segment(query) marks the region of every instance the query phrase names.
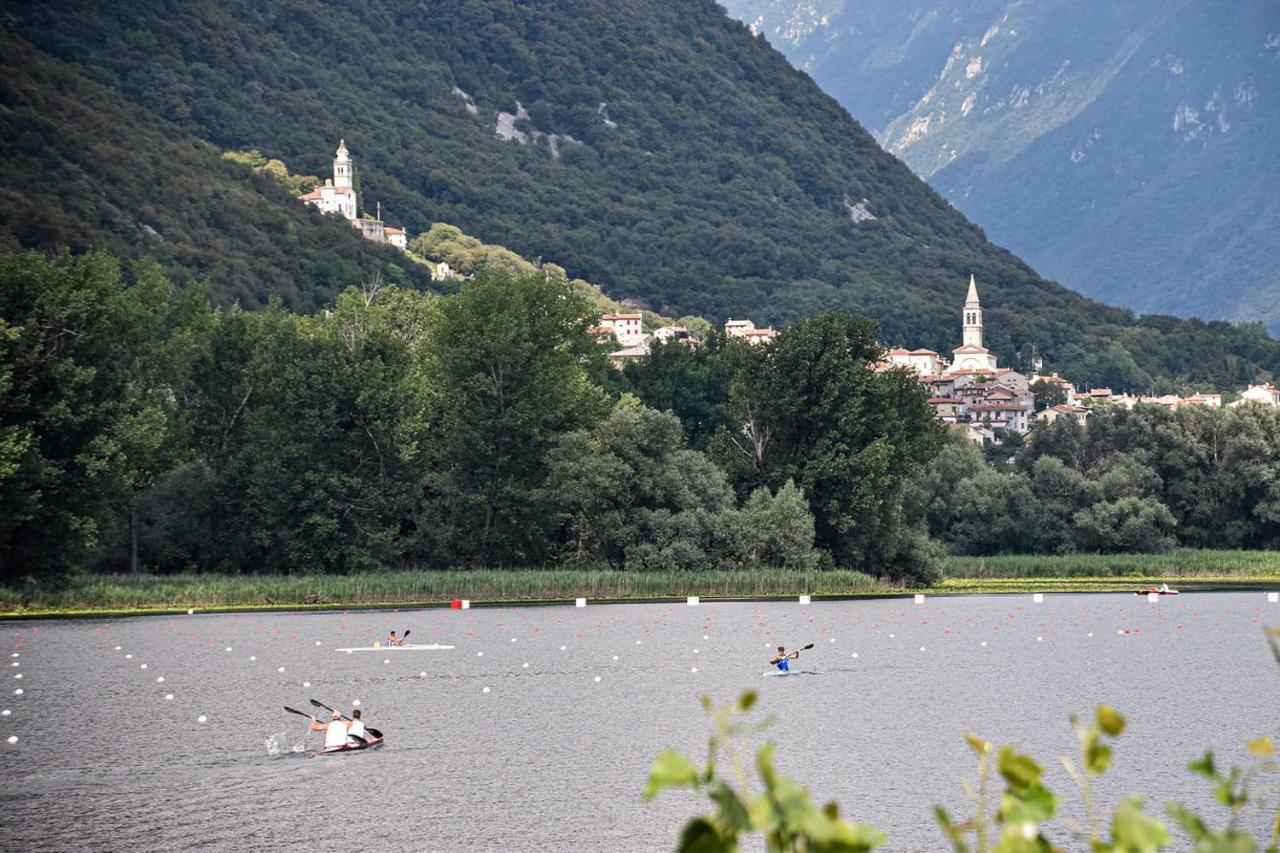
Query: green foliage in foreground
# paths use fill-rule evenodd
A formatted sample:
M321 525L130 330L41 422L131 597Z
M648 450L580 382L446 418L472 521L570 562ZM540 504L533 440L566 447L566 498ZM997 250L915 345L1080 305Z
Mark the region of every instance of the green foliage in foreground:
M807 789L774 770L774 746L766 743L755 752L755 766L763 790L757 793L748 770L750 737L764 731L773 720L753 721L747 717L757 703L757 694L748 690L736 702L717 705L706 695L702 701L714 725L706 763L700 769L674 749L665 750L653 761L644 795L648 801L667 788L690 788L711 801L712 811L692 818L683 829L677 847L683 853L737 852L742 838L759 832L769 851L812 851L816 853L863 853L885 844L886 836L873 828L841 819L838 804L831 802L818 809ZM958 821L939 805L933 813L955 853L1062 853L1049 823L1061 814L1059 797L1045 786L1042 767L1033 757L968 734L966 740L978 759L978 783L969 787L975 813ZM1113 762L1113 741L1123 733L1126 720L1114 709L1102 704L1090 724L1070 717L1080 746L1079 758L1060 758L1079 791L1084 819L1068 819L1072 843L1084 845L1093 853L1155 853L1173 844L1171 833L1159 819L1146 813L1138 796L1125 797L1108 814L1096 804L1093 783ZM1188 763L1188 770L1212 782L1217 801L1232 810L1227 827L1213 830L1200 816L1181 804L1169 804L1165 810L1202 853L1253 853L1259 842L1237 825L1243 807L1257 801L1256 779L1262 774L1280 774L1273 737L1261 737L1247 744L1255 762L1247 769L1218 770L1212 751ZM1280 842L1280 803L1260 809L1276 808L1266 852L1275 853ZM1267 636L1275 650L1277 630L1268 628Z

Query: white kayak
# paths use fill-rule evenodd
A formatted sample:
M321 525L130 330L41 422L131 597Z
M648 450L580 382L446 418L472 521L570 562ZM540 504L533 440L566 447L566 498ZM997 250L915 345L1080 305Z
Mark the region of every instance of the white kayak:
M361 652L387 652L451 650L456 648L452 645L428 644L407 644L396 646L385 645L381 646L369 646L342 648L335 649L335 651L348 653Z

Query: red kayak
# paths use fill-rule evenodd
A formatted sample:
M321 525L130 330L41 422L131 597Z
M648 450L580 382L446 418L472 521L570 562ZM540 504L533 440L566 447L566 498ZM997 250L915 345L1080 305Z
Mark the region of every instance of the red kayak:
M340 754L377 748L383 745L385 739L381 735L360 741L350 740L346 745L312 750L313 754L318 755Z

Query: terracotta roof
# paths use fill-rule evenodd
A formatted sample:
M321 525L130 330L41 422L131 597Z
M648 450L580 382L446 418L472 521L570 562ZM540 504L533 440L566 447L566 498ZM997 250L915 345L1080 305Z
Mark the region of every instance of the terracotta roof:
M601 316L602 321L623 320L638 320L642 319L642 314L638 312L628 313L606 314Z
M920 348L909 352L910 355L933 355L935 356L940 355L936 352L931 350Z
M912 352L901 347L895 347L887 351L887 355L910 355Z
M1029 411L1032 407L1026 404L1008 403L980 403L970 406L970 411Z

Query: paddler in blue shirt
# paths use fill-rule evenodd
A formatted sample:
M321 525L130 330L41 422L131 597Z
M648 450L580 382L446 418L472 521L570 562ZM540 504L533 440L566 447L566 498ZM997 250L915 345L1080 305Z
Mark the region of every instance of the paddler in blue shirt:
M789 660L797 660L800 654L798 650L788 654L783 646L779 646L777 650L777 655L774 659L770 661L770 665L775 665L780 672L785 673L789 673Z

